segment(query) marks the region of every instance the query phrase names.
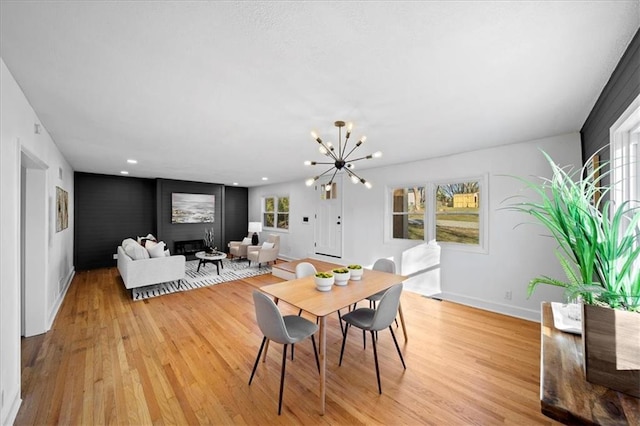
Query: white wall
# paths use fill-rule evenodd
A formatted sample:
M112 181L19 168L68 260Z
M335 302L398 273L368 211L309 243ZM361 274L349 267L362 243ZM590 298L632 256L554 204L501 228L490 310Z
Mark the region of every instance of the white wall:
M575 133L538 140L382 168L362 170L361 174L375 185L369 191L361 185L344 184L343 230L344 240L343 258L337 263L359 263L370 266L379 257L392 257L400 268L403 251L415 246L417 242L399 241L384 241L385 197L390 186L404 185L470 177L488 174L489 208L489 240L487 253L475 253L442 246L440 270L442 297L485 309L539 321L540 302L546 300L562 301L562 293L558 288L540 287L529 300L526 296L527 283L533 278L544 274L560 278L565 277L554 255L556 245L550 238L542 237L544 229L535 225L514 226L531 221L528 217L512 212L501 210L503 200L519 191L523 186L515 180L501 175L536 176L549 176L550 169L539 149L543 149L559 163L581 165L580 136ZM313 216L315 207L314 192L301 181L249 188L249 219L260 220L261 197L268 195L290 195L290 232L281 234L281 249L283 257L294 259L313 256L314 221ZM310 216L310 225L302 224L302 216ZM512 291L512 300L505 300L506 291Z
M20 356L20 247L20 215L21 153L28 153L33 160L46 167L45 186L47 215L46 234L40 238L45 248L41 266L45 269L45 279L39 290L45 295L43 332L50 328L73 274L73 170L61 154L43 126L39 135L34 133L34 124L40 121L3 61L0 58L0 86L1 90L0 105L0 227L0 424L12 424L20 404L20 383L21 379ZM56 185L69 192L69 228L57 234L55 230L56 195ZM61 180L58 175L60 167L63 171Z

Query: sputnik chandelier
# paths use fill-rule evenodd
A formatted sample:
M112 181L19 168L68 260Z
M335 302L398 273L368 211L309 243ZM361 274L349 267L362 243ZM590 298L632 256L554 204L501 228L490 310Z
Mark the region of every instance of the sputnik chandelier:
M350 123L347 124L343 121L335 121L334 125L338 128L339 134L337 151L331 142L324 143L317 133L312 130L311 135L318 144L320 153L328 157L329 161L323 162L309 161L305 161L304 165L331 165L330 168L321 174L306 180L306 185L310 186L321 177L333 171L331 178L327 185L331 185L336 175L339 171L344 169L354 184L360 183L364 184L366 188L371 188L371 184L367 181L356 174L353 170L355 166L354 162L366 159L378 158L382 156L382 152L378 151L372 154L352 159L348 159L352 153L365 142L367 136L362 136L358 142L347 152L347 146L353 125ZM346 133L344 143L342 143L342 128L346 126Z

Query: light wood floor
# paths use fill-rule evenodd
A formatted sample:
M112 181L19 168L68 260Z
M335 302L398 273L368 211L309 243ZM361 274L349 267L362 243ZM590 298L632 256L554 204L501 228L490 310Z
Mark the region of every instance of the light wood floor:
M132 302L115 268L79 272L73 281L50 333L22 340L23 402L15 424L68 424L75 425L114 424L344 424L525 425L553 423L539 412L539 363L540 341L538 324L403 292L402 300L410 340L406 344L400 332L398 337L408 369L403 371L389 332L379 333L379 349L383 395L378 395L370 341L364 351L360 332L351 330L342 367L337 366L342 335L335 314L328 318L327 355L327 414L319 416L319 385L310 340L296 345L295 361L288 362L282 416L276 415L282 345L271 345L266 363L260 363L252 386L246 385L262 336L256 324L251 292L254 288L282 280L268 275L137 302ZM283 313L297 313L292 307L282 306Z

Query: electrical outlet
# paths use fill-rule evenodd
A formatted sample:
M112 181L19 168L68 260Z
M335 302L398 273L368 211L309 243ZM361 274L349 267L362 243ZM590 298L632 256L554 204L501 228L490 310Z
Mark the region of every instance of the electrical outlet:
M116 260L117 260L118 256L118 254L116 253L114 254L113 255L113 259Z
M505 300L512 300L512 291L510 290L505 292L505 297L504 295Z

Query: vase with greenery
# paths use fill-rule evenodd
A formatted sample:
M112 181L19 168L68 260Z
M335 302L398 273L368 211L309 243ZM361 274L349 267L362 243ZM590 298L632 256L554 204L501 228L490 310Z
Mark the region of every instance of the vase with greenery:
M349 269L350 275L350 279L354 281L358 281L361 280L363 273L363 269L361 265L357 264L352 264L347 266L348 271Z
M563 287L570 299L581 298L586 304L599 304L627 311L640 312L640 233L639 229L640 211L637 205L627 202L616 204L610 201L602 202L611 188L601 185L602 178L610 172L604 172L605 163L592 170L587 169L591 159L580 169L562 167L555 163L547 153L543 153L552 169L552 176L548 178L541 177L536 180L515 177L535 194L536 200L528 199L511 203L508 208L531 216L549 231L558 244L556 255L566 275L566 280L544 276L537 277L530 281L528 291L529 297L540 283Z
M580 169L561 167L543 152L552 170L552 177L533 180L517 178L534 193L535 201L530 198L511 203L508 208L531 216L548 230L558 244L556 255L566 275L566 280L542 275L530 281L528 289L529 297L538 285L543 284L564 287L569 299L582 299L582 328L583 366L586 380L636 397L640 397L640 321L640 210L636 201L617 203L605 200L611 187L602 185L602 178L611 172L603 168L607 164L591 167L593 157Z

